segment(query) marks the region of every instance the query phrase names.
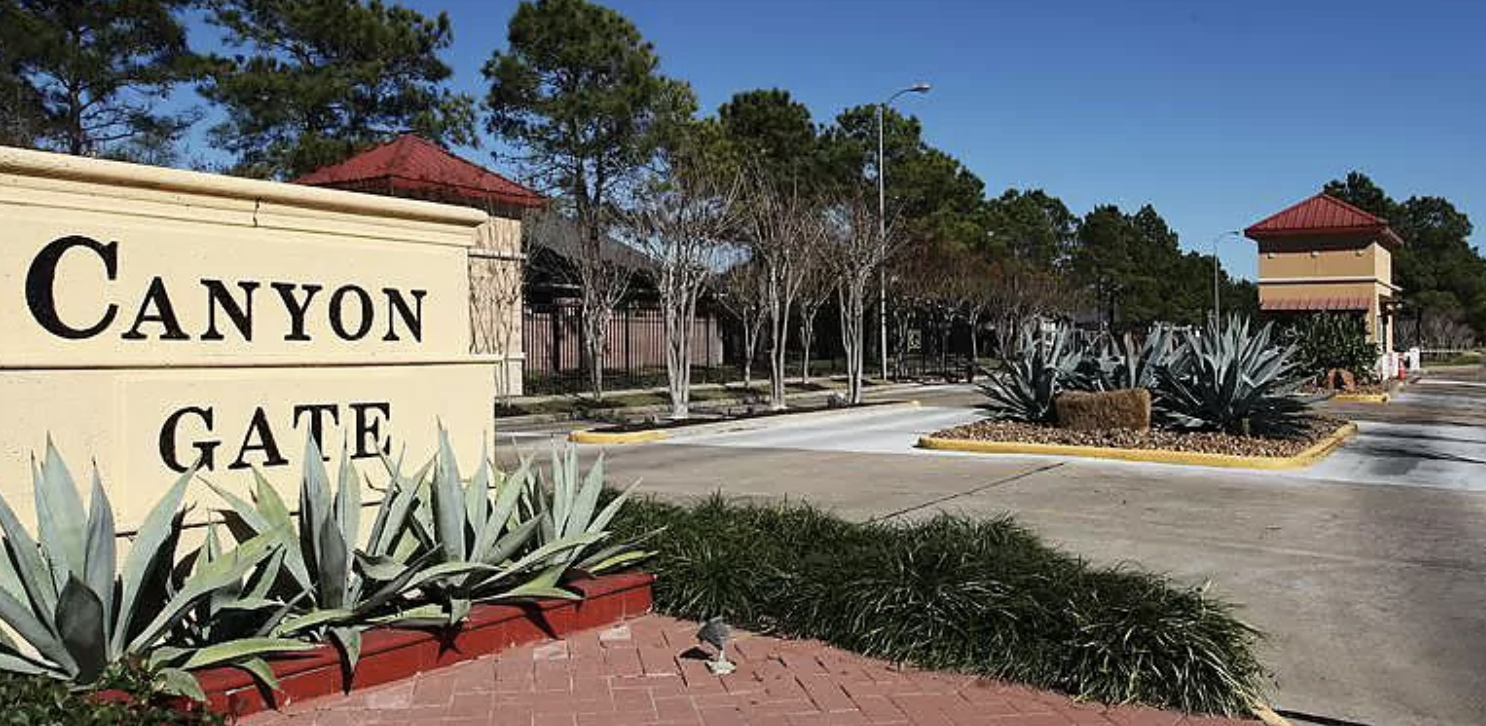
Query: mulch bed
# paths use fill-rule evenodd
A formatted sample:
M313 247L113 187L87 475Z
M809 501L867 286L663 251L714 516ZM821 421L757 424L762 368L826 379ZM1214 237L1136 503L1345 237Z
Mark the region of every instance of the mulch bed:
M1319 416L1311 418L1307 435L1294 439L1278 439L1240 436L1214 432L1185 432L1157 429L1142 432L1128 429L1113 429L1090 431L1076 431L1041 425L1012 422L982 421L946 429L932 435L938 438L1133 449L1140 449L1283 458L1299 454L1334 432L1347 422L1341 419Z

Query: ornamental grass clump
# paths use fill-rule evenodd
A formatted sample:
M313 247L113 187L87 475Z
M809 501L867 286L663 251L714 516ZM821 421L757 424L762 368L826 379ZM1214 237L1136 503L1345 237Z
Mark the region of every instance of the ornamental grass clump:
M944 515L905 524L847 522L806 505L746 504L714 496L692 508L651 501L634 501L614 523L618 535L641 538L657 553L647 566L656 576L656 608L672 616L702 620L720 615L736 626L786 636L819 639L863 654L892 661L1001 678L1108 702L1134 702L1201 713L1244 714L1259 695L1263 672L1253 653L1258 634L1235 618L1230 607L1198 589L1181 588L1160 577L1125 569L1098 568L1053 549L1008 517L979 520Z

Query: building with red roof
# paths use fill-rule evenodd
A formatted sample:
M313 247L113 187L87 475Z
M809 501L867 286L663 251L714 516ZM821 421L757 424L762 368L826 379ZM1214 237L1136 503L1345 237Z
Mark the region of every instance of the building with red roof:
M327 166L295 179L292 183L393 196L408 197L481 208L493 215L518 218L522 210L541 207L546 203L544 197L531 189L454 154L434 143L412 134L405 134L390 142L358 154L338 164Z
M465 206L484 210L489 215L469 253L471 324L471 352L491 358L499 394L521 395L524 375L525 357L522 330L524 255L521 243L521 225L526 211L544 206L547 201L535 191L449 152L439 145L411 133L295 179L292 183Z
M1279 315L1300 314L1313 311L1346 312L1365 316L1370 339L1384 345L1385 352L1391 352L1393 343L1391 317L1400 289L1392 283L1392 252L1405 243L1383 219L1329 195L1317 194L1246 228L1243 233L1258 244L1260 309Z

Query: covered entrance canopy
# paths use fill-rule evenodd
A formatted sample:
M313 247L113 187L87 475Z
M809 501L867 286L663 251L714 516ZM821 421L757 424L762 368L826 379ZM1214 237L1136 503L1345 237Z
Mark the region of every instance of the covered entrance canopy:
M1246 228L1245 235L1259 244L1259 306L1266 311L1292 313L1327 311L1364 313L1370 340L1383 344L1385 352L1392 350L1391 310L1400 289L1392 283L1392 252L1404 243L1385 220L1326 194L1318 194Z

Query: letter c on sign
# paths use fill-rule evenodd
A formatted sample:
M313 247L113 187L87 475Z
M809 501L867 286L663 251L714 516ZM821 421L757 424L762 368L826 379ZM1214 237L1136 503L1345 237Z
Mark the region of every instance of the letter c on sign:
M62 256L70 249L78 247L90 250L102 260L107 279L111 281L116 279L118 266L117 241L103 244L84 236L74 235L57 239L47 245L37 254L28 271L25 284L27 304L34 319L47 331L61 338L77 340L93 337L108 327L116 316L117 305L109 304L100 320L87 328L73 328L59 318L56 307L55 286L56 268Z

